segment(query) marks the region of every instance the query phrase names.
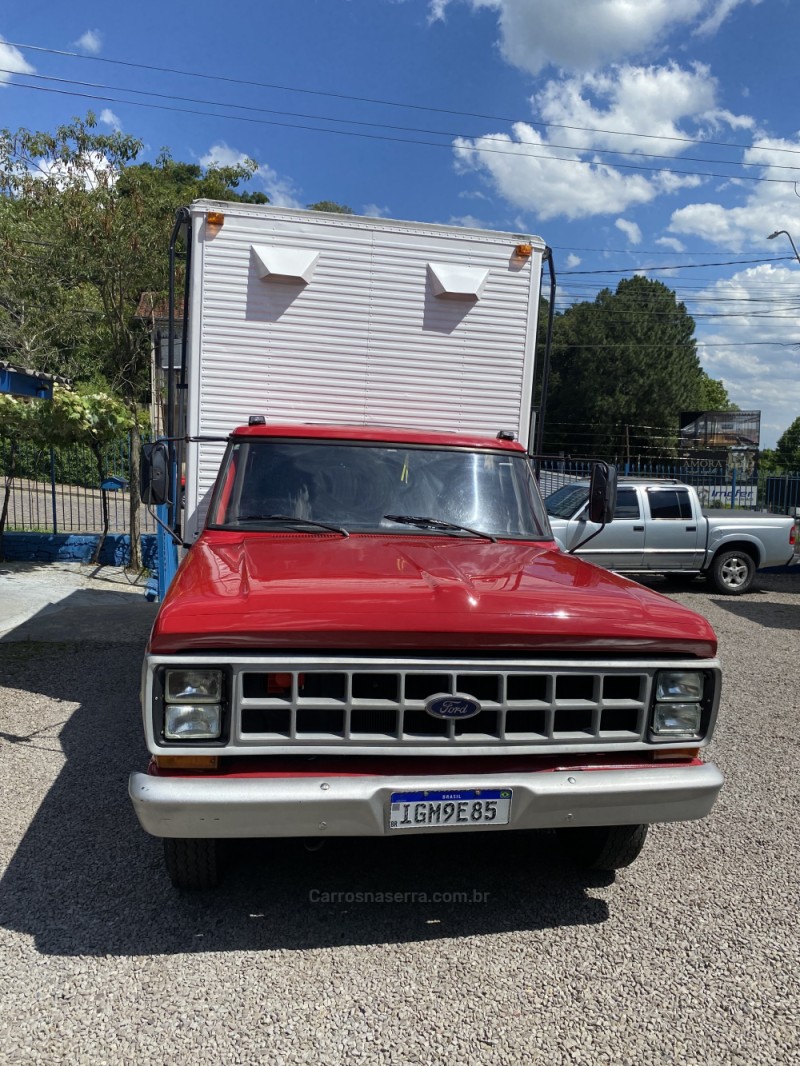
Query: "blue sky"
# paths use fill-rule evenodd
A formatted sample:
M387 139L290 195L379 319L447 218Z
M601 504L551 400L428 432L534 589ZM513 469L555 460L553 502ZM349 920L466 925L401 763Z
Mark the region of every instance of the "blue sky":
M177 160L228 162L249 155L261 165L253 183L277 203L301 206L326 198L346 203L359 213L538 233L553 248L561 308L639 270L672 286L696 320L702 365L742 409L762 410L762 446L771 447L800 411L800 266L785 235L766 240L774 230L787 230L800 245L800 124L797 113L800 4L795 0L268 0L227 10L203 0L190 6L142 1L133 8L86 0L60 5L44 0L10 2L0 14L0 126L48 129L92 108L107 128L115 125L145 142L144 159L167 145Z

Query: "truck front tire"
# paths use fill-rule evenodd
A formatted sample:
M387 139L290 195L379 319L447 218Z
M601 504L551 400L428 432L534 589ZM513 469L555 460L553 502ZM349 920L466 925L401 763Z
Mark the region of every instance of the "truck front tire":
M173 885L177 888L191 891L209 889L218 886L220 878L219 846L217 840L200 839L164 838L163 843L166 868Z
M740 595L748 591L752 585L755 577L756 567L754 560L747 552L738 550L720 551L713 559L709 572L709 576L714 589L721 594L730 595Z
M629 866L639 855L644 845L648 830L648 825L625 825L627 826L581 827L559 830L559 839L563 849L573 863L584 870L613 871Z

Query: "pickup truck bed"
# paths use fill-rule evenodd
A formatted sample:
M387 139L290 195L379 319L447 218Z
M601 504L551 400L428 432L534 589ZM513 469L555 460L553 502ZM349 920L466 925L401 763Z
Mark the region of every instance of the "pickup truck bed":
M550 494L545 501L554 537L562 548L610 570L631 573L678 573L706 575L721 594L739 595L751 589L757 569L785 565L795 561L796 526L793 518L742 510L710 509L704 512L694 488L676 480L620 479L615 513L612 522L603 528L586 520L587 481L570 482Z

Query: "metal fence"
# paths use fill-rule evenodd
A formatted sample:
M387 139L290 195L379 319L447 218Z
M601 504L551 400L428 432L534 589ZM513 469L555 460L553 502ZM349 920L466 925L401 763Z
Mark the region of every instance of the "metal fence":
M88 447L54 448L0 438L0 507L5 495L5 484L13 462L17 473L10 488L6 530L62 533L102 531L101 481L95 456ZM800 474L759 473L751 467L729 463L727 455L674 466L667 462L620 462L612 457L608 461L617 465L620 475L675 478L696 487L702 503L708 507L769 510L778 513L793 513L800 504ZM109 509L111 533L127 533L129 526L130 441L125 439L103 450L103 466ZM545 497L564 483L591 475L591 461L562 458L542 458L540 465L540 484ZM156 526L146 507L141 509L141 531L153 532Z
M56 448L0 437L0 508L9 491L5 531L61 533L101 532L103 527L101 480L96 458L88 447L78 445ZM103 474L109 513L109 533L126 533L129 529L130 440L122 440L103 449ZM147 509L142 507L141 526L143 532L154 532L155 525ZM9 475L13 469L16 475L9 484Z
M614 458L606 460L616 465L620 476L637 476L663 479L672 478L695 487L702 505L708 508L759 510L785 514L794 514L794 509L800 506L800 474L767 472L760 472L751 465L730 464L724 454L718 459L707 459L676 464L667 462L621 462ZM565 483L590 477L593 464L591 460L543 458L540 462L540 485L543 495L547 496Z

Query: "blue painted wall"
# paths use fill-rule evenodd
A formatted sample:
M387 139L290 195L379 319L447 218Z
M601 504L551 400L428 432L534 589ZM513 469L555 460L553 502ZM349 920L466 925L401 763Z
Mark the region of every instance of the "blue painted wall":
M59 534L10 532L3 535L3 551L6 560L33 561L65 561L90 562L98 540L98 534ZM130 561L130 539L128 535L110 534L106 538L100 558L101 565L124 566ZM141 545L143 565L148 568L156 568L156 534L142 534Z

